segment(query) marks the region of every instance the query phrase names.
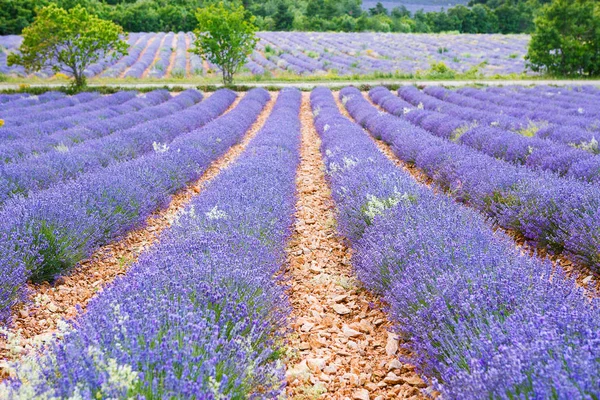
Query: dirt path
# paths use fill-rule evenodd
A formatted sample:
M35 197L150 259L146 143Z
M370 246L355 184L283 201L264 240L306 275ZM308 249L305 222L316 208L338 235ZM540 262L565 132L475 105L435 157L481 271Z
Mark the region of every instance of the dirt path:
M176 55L176 51L175 50L177 46L178 40L177 34L176 36L175 34L171 43L171 54L169 60L169 65L168 65L165 73L164 78L170 78L172 69L173 69Z
M137 260L140 254L157 243L160 233L169 227L174 216L179 212L224 168L236 159L264 124L273 107L277 94L272 92L272 97L240 144L234 146L221 158L213 163L200 178L175 194L167 208L158 211L148 218L146 226L128 233L124 238L101 248L66 276L59 278L55 284L29 285L31 303L14 312L14 323L9 332L10 341L0 338L0 377L6 377L10 370L7 361L13 361L33 353L56 332L58 322L64 319L68 320L73 319L84 310L88 302L107 285L111 283L117 276L125 274L130 266ZM240 95L226 112L232 110L244 96Z
M191 66L190 51L192 44L191 37L187 34L185 35L186 47L186 60L185 77L187 78L191 76Z
M304 93L301 113L302 129L301 162L297 176L297 208L294 232L287 250L289 294L293 310L292 332L289 338L290 357L287 370L288 396L297 399L373 399L421 398L419 387L426 387L412 366L397 362L397 354L410 355L403 349L398 350L399 343L395 334L391 333L391 324L387 319L377 298L363 289L354 277L350 263L351 252L336 233L335 210L325 178L324 167L319 148L320 140L314 126L308 93Z

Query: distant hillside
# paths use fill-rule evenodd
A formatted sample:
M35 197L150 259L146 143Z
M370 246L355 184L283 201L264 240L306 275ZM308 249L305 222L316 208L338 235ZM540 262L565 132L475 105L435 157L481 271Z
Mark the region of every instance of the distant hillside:
M422 9L426 12L440 11L443 8L447 9L455 5L460 4L466 5L470 0L395 0L383 0L385 1L380 1L387 10L390 11L394 8L403 5L412 13L418 10ZM363 0L362 4L362 8L366 10L375 7L378 2L377 0Z

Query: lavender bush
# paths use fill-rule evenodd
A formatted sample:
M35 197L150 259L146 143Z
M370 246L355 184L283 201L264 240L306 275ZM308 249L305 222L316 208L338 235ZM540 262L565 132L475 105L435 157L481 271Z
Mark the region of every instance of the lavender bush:
M176 97L177 107L169 107L173 104L166 104L162 107L170 112L167 116L143 123L98 139L86 141L73 147L59 147L54 151L19 162L7 165L0 171L0 205L15 195L27 196L33 192L48 188L54 184L77 176L85 172L89 172L121 162L133 159L156 149L157 144L166 145L178 135L198 128L210 121L226 110L233 101L233 96L218 96L196 105L202 99L202 95L194 90L189 90Z
M310 96L317 129L323 140L322 144L327 176L338 211L340 231L350 239L354 251L353 264L360 278L367 287L383 295L401 334L408 339L421 372L446 399L507 398L595 398L600 380L600 349L599 345L600 312L598 299L589 300L579 288L560 271L553 271L551 264L522 254L508 237L494 230L482 215L420 185L381 154L360 127L340 115L329 89L315 89ZM342 92L351 110L356 91L349 89Z
M436 183L457 199L477 208L502 227L516 231L539 246L547 248L551 252L562 253L587 266L593 271L600 271L600 190L598 186L566 177L562 178L546 171L533 171L521 165L514 165L494 158L463 145L450 142L431 134L425 130L395 116L380 112L364 98L356 88L347 88L342 91L345 105L352 116L376 137L391 145L393 151L400 159L421 169Z
M220 173L176 218L173 225L162 235L160 243L138 261L125 277L119 279L90 302L86 312L70 332L43 357L35 362L40 366L31 371L24 365L19 371L18 378L3 388L6 395L97 398L194 398L198 399L237 398L276 398L283 393L284 372L279 349L288 308L283 286L274 277L283 265L285 243L290 234L295 204L295 174L298 163L300 123L298 116L301 96L299 91L283 89L280 93L271 115L246 150L234 164ZM264 101L267 93L259 93Z
M171 195L190 181L198 178L212 162L224 153L229 147L238 142L256 118L269 98L268 92L262 89L256 89L249 92L234 110L200 128L180 135L168 145L158 146L156 151L126 162L119 163L92 173L83 174L77 179L31 195L27 199L11 199L0 213L0 231L6 240L1 240L0 257L4 279L0 288L0 302L3 320L9 316L9 307L19 298L15 293L19 293L27 279L41 280L50 279L68 269L100 247L130 230L143 224L147 217L156 209L167 204ZM235 93L227 90L220 90L210 97L234 100ZM191 120L201 118L201 114L190 116Z
M159 106L168 100L168 105L176 107L182 102L176 98L172 99L168 91L164 90L157 90L144 95L139 95L119 105L114 105L94 111L79 116L67 117L56 126L50 121L40 124L37 128L44 124L44 134L31 137L31 130L26 127L14 128L10 136L5 133L4 138L14 140L0 146L0 162L15 162L34 154L38 155L59 148L64 151L71 146L89 139L101 137L136 125L154 118L165 117L171 108Z

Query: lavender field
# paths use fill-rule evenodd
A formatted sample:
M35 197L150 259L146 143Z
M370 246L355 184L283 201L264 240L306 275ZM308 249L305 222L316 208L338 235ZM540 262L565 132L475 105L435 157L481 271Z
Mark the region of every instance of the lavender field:
M508 75L526 73L524 59L529 39L527 35L483 35L351 33L262 32L258 34L260 40L256 49L249 58L240 76L248 77L287 78L297 76L331 78L332 74L342 76L385 76L396 77L427 73L434 63L442 62L457 73L473 72L482 76ZM130 33L128 39L130 46L128 55L116 61L108 60L98 62L87 69L86 74L89 78L122 79L181 79L212 75L219 70L216 66L205 63L197 56L188 52L192 46L193 34L179 33ZM26 77L26 72L21 68L9 68L6 64L6 54L18 48L21 39L16 36L0 36L0 73L18 77ZM51 70L36 73L37 77L48 78L54 74Z
M70 96L60 93L0 95L0 307L0 398L273 398L320 393L318 398L424 398L435 394L451 399L510 398L594 399L600 386L600 147L600 89L592 86L564 87L445 88L404 86L395 92L379 86L365 93L349 86L337 93L323 87L304 93L290 87L274 93L258 88L240 94L224 88L209 94L190 89L179 93L124 91L109 95L88 92Z

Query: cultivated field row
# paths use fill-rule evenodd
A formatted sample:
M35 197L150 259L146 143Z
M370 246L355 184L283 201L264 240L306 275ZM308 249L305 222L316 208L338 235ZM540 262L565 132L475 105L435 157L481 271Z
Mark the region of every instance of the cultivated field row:
M387 74L405 75L428 72L434 63L443 62L446 66L459 73L473 72L485 76L519 74L525 72L525 55L529 39L527 35L467 35L351 33L260 32L257 47L248 58L242 75L267 76L274 78L293 76L329 76L336 73L341 76ZM217 66L203 61L199 56L189 52L194 46L194 33L130 33L127 39L129 46L128 55L116 60L108 57L89 67L85 72L85 76L111 79L120 78L187 78L206 75L219 70ZM17 36L0 36L0 73L24 77L28 73L21 67L8 67L6 63L7 54L17 50L22 40ZM54 73L50 69L34 74L42 78L52 77Z
M193 89L174 96L167 92L63 95L50 92L41 96L1 95L0 204L0 301L5 336L0 350L5 360L4 396L88 397L178 397L273 398L284 391L291 396L368 399L403 398L439 393L449 398L520 397L588 398L600 384L599 305L594 275L600 270L600 202L597 133L600 90L589 88L418 89L404 86L395 94L380 86L365 94L350 86L337 94L321 87L308 94L287 88L275 94L256 88L241 96L224 88L207 97Z

